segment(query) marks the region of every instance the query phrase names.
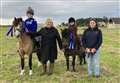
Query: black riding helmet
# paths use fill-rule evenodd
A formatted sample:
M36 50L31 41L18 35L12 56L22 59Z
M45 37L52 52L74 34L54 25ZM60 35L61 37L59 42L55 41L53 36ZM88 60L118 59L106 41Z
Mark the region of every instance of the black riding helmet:
M28 7L28 9L26 13L27 14L29 14L34 15L34 10L30 7Z
M75 22L75 19L72 17L70 17L68 21L68 23Z

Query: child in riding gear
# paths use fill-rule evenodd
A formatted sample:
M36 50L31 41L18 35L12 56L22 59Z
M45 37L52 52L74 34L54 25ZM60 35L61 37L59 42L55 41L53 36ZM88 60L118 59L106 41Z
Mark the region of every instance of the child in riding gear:
M76 49L77 47L77 28L75 20L73 17L70 17L68 21L68 25L69 35L70 36L69 39L69 49Z
M26 13L26 14L28 18L25 20L25 25L24 23L25 27L23 28L25 28L27 32L36 32L37 30L37 21L33 18L34 12L34 10L30 7L29 7Z
M27 31L27 34L37 32L37 21L33 18L34 14L34 10L30 7L28 7L28 9L26 13L27 17L29 17L25 20L24 25L24 29L26 33ZM34 51L38 51L36 50L40 48L40 45L38 41L36 41L36 38L35 38L30 35L34 43ZM38 46L38 44L39 44L39 45Z

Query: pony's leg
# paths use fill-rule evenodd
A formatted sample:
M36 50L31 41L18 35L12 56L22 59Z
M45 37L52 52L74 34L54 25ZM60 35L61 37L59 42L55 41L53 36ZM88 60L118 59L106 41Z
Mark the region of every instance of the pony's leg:
M85 56L86 58L86 54L84 53L83 53L84 64L86 64L86 59Z
M69 71L69 56L68 55L64 56L66 57L66 59L67 71Z
M82 65L82 60L83 62L82 58L84 58L82 56L84 55L80 54L79 55L80 65Z
M20 75L23 75L24 71L24 57L21 57L21 65L22 71L21 69Z
M72 64L73 68L74 73L75 71L75 62L76 56L75 55L72 56L73 58Z
M21 49L19 49L18 52L20 56L21 60L21 70L20 75L23 75L24 71L24 54L25 54L23 50Z
M41 55L38 51L36 54L38 59L38 67L40 67L41 61Z
M32 54L30 54L29 59L29 67L30 71L29 69L29 75L32 75Z

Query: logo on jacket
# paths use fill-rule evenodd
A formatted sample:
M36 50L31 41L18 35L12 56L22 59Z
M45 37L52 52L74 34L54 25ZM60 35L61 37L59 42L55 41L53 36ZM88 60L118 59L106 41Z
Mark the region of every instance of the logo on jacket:
M31 21L27 21L26 24L32 24L33 20L29 20Z
M98 35L98 33L100 32L96 31L96 35Z

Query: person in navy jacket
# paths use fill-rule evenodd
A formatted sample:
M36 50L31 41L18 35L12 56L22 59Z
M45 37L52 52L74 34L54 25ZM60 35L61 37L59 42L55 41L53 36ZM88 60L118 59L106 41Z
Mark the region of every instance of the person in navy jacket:
M26 13L27 17L29 17L25 20L24 25L24 27L26 32L37 32L37 21L33 18L34 12L34 10L30 7L29 7Z
M83 37L82 41L83 39L83 46L85 47L86 51L86 57L88 65L88 76L91 77L92 75L93 72L95 76L95 77L99 77L100 75L99 60L99 54L100 56L99 51L100 47L102 43L102 33L100 29L98 28L97 21L95 19L91 19L89 22L89 24L88 28L84 31Z

